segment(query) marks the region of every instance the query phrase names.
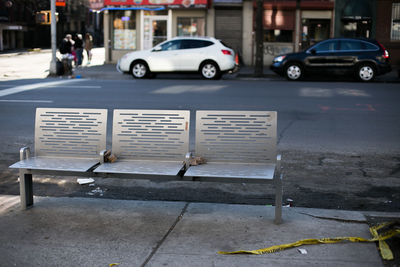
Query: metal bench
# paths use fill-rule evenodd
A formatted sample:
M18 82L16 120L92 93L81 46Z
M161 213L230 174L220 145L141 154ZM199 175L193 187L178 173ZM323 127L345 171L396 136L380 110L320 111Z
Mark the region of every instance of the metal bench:
M275 185L275 223L281 223L282 203L282 175L280 171L280 156L276 154L276 132L277 116L276 112L260 111L196 111L196 134L195 155L206 159L206 164L188 167L192 156L189 152L189 135L190 111L180 110L114 110L113 122L112 151L117 157L116 162L110 163L104 161L106 149L107 109L60 109L38 108L36 112L35 137L35 157L30 157L30 151L27 147L20 149L20 161L9 167L20 169L20 185L21 205L23 209L33 205L32 174L46 174L59 176L68 175L91 177L107 177L149 179L263 183L273 181Z
M237 182L252 182L256 183L273 182L275 186L275 224L281 223L282 205L282 175L280 169L280 155L277 155L276 143L277 121L277 113L273 111L196 111L196 132L195 155L205 159L207 163L191 167L185 172L184 176L196 181Z
M180 172L185 170L185 157L189 150L189 133L190 111L180 110L114 110L113 123L112 148L112 153L117 156L117 161L113 163L105 163L94 170L95 173L139 175L150 175L177 176Z
M20 170L20 187L21 205L23 209L33 205L32 174L44 174L60 172L64 174L67 173L82 173L89 172L100 163L99 153L106 148L107 109L70 109L48 108L39 108L36 110L35 133L35 157L30 157L30 148L26 147L20 149L20 161L10 166L10 168L15 168Z

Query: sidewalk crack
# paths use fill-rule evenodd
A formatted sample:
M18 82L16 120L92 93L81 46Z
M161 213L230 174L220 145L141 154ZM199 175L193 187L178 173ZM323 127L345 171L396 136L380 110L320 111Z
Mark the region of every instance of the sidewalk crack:
M295 120L291 120L281 132L278 137L277 146L281 141L281 140L286 132L295 122Z
M161 246L165 241L170 234L174 229L179 222L183 217L187 210L190 204L188 201L183 208L180 214L164 236L162 238L159 242L158 240L156 247L154 247L152 251L141 266L141 267L145 267L149 262Z

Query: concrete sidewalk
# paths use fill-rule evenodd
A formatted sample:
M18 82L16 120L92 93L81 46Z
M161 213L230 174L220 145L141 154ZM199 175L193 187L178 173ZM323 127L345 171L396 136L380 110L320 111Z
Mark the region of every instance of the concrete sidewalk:
M118 263L122 266L384 266L375 243L344 243L302 246L308 251L306 255L302 254L295 248L265 255L218 255L217 251L251 250L264 248L274 245L289 243L308 238L339 237L351 236L356 237L371 238L364 214L358 212L296 208L284 208L283 213L284 222L280 225L273 225L274 208L265 206L221 204L149 201L116 200L93 198L61 198L35 197L35 207L26 211L19 210L19 196L0 195L0 266L108 266L113 263Z

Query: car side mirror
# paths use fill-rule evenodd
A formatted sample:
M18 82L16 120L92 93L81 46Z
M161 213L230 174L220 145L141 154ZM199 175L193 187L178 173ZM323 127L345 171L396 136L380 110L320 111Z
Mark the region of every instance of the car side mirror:
M159 46L154 48L153 48L152 52L158 52L162 50L163 49Z
M315 49L311 49L310 51L312 55L315 55L316 54L316 50Z

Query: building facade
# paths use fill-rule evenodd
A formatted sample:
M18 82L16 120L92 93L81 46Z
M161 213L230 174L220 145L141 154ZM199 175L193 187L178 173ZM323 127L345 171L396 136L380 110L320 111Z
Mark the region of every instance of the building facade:
M177 36L211 36L221 40L232 48L239 54L241 63L248 65L255 65L255 34L256 0L104 0L104 35L106 51L106 62L117 62L119 58L129 51L147 49L167 39ZM400 65L399 39L400 11L400 0L263 0L264 66L270 65L274 57L280 54L304 50L315 43L328 38L339 37L355 37L374 38L381 42L390 51L393 65Z
M209 26L213 23L207 20L211 19L207 11L209 6L207 0L127 0L121 1L105 0L103 9L104 13L104 35L106 55L106 62L115 62L126 53L133 50L139 50L148 49L159 43L176 36L198 36L215 35Z
M391 61L393 67L400 71L400 0L378 0L376 8L376 39L380 42L389 50Z
M274 57L281 54L297 51L300 51L321 40L333 37L334 0L264 0L263 20L264 40L264 65L270 65ZM244 53L243 58L246 65L254 65L255 59L255 23L256 3L254 0L251 5L252 11L247 11L248 5L244 5L245 13L252 13L252 32L251 37L249 34L244 38L252 40L252 44Z

